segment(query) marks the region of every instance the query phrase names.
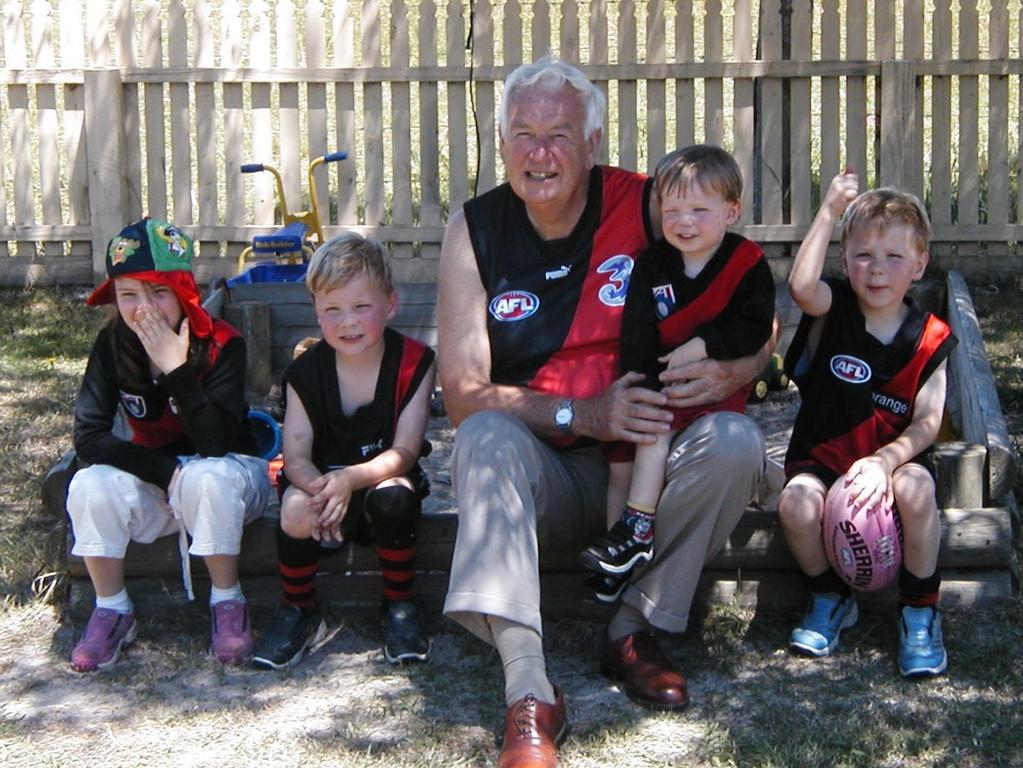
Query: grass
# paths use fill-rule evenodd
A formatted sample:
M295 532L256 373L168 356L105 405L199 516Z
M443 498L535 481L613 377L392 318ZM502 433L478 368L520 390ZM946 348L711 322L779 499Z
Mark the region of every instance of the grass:
M0 317L0 452L9 459L0 466L0 587L0 592L9 599L23 600L30 596L32 580L38 575L51 571L55 563L47 562L46 537L59 521L44 519L38 502L42 478L50 466L71 446L70 436L74 400L95 333L102 321L101 313L83 306L83 291L52 290L44 291L4 291L0 297L4 305Z
M495 764L502 723L500 663L493 652L433 614L434 657L429 665L396 669L382 662L373 610L326 608L335 636L305 662L284 674L227 671L205 658L206 606L165 601L142 619L139 641L107 675L72 674L64 661L82 621L34 596L33 578L58 567L44 540L58 522L42 517L39 484L47 468L69 447L73 399L100 316L81 306L81 291L38 290L0 294L0 440L9 459L0 471L0 591L0 764L7 766L134 765L301 765L358 768L480 767ZM949 676L929 682L905 683L894 670L895 628L890 614L866 603L860 624L846 632L835 656L815 661L793 657L783 649L797 612L714 605L696 617L690 631L663 644L689 675L692 707L683 714L652 713L634 706L597 673L595 657L602 624L594 619L568 618L548 622L544 629L551 677L567 691L573 731L561 754L564 768L698 766L742 768L988 766L1023 766L1023 661L1018 652L1023 631L1023 602L1017 599L996 607L945 612L945 632L951 660ZM1017 319L1023 285L1017 282L972 290L1011 432L1019 437L1023 413L1022 332ZM269 621L266 609L253 615L257 630Z

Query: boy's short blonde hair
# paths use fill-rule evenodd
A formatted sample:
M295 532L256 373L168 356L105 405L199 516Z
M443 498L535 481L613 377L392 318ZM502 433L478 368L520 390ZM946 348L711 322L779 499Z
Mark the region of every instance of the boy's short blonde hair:
M310 261L305 279L308 289L313 293L327 292L343 286L360 274L364 274L386 294L394 293L393 278L387 251L381 243L352 232L346 232L329 240L317 248Z
M717 191L727 202L741 202L743 183L741 172L734 158L721 147L710 145L693 145L668 153L658 164L655 171L655 189L659 202L667 194L674 192L685 194L696 183L701 189Z
M919 252L927 252L932 234L932 230L927 213L919 199L913 194L890 188L878 188L861 194L849 205L842 219L841 245L844 250L847 241L854 230L865 226L868 230L884 229L896 224L903 224L909 226L913 232Z

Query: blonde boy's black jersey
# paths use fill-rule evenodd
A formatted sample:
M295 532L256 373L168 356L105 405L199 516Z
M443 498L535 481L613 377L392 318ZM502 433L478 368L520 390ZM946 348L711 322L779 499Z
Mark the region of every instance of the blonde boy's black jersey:
M418 389L435 357L434 350L389 328L384 333L385 348L373 401L358 408L350 416L344 413L336 367L336 351L322 340L291 363L284 373L284 385L291 385L305 409L314 433L312 461L322 472L331 467L349 466L365 462L392 446L398 419Z
M909 313L892 341L886 345L867 332L864 318L848 279L828 279L833 301L827 313L818 319L804 314L785 358L785 369L799 388L802 401L786 458L786 474L790 477L801 472L814 472L821 467L837 477L845 473L853 462L871 454L899 436L911 423L916 395L925 382L951 352L957 342L946 323L922 309L908 297ZM820 338L812 355L807 345L814 322L823 323Z

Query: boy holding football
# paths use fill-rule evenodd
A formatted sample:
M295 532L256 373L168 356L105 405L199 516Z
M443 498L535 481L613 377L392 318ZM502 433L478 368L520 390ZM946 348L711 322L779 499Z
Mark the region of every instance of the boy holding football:
M940 427L946 390L945 361L956 341L945 322L920 309L906 294L913 282L921 278L928 262L930 224L922 205L913 195L882 188L859 195L857 174L848 171L834 178L818 213L795 258L789 279L790 294L804 313L786 357L786 367L803 396L786 459L787 483L778 502L779 517L788 543L811 594L809 608L789 638L792 650L813 656L824 656L836 649L841 630L855 624L859 614L848 584L829 565L822 539L822 523L828 491L848 497L852 519L866 515L902 517L903 563L899 576L899 670L904 677L939 675L948 666L937 605L940 577L937 570L940 528L933 478L917 459L933 443ZM841 217L842 279L821 279L828 244L834 227Z

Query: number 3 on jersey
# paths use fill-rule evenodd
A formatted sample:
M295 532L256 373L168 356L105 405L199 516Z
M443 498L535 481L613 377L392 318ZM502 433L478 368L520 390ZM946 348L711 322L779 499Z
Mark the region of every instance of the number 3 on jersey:
M597 268L596 273L608 275L607 282L598 289L598 298L604 304L611 307L618 307L624 305L628 288L629 279L633 266L633 259L624 253L610 257Z

